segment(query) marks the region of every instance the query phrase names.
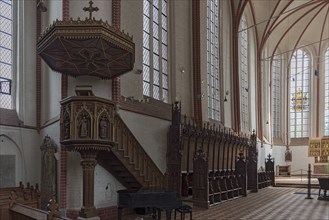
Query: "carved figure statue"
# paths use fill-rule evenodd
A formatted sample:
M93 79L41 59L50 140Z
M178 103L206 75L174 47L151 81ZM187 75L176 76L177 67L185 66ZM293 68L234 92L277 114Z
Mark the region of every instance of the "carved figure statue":
M100 131L99 134L101 139L102 138L107 138L108 128L108 122L106 118L102 118L100 121L99 127Z
M64 138L66 139L70 138L70 121L69 120L65 120L64 123Z
M79 137L84 138L88 136L88 122L86 118L86 116L82 116L84 117L80 120L79 125L80 129L80 133Z

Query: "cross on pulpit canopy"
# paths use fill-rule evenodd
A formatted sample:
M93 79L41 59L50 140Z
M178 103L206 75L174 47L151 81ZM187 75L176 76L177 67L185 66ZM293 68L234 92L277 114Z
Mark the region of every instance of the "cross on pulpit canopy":
M91 1L93 0L89 1L89 5L91 6L87 7L82 8L84 9L82 10L87 11L89 12L89 18L91 21L92 17L92 13L95 11L97 11L100 9L97 7L92 7L93 3L93 1Z

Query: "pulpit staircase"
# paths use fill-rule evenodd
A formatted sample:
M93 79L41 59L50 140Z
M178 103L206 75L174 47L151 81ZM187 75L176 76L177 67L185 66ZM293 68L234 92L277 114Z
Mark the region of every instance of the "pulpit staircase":
M110 152L103 152L97 156L97 162L109 172L129 190L137 190L141 188L165 188L166 179L164 175L149 156L130 130L118 114L115 114L114 118L113 133L113 140L116 144L112 147Z

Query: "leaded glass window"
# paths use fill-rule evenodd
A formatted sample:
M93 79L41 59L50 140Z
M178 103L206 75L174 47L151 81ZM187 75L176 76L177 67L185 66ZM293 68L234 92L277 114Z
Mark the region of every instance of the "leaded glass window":
M325 89L324 98L325 96L324 109L324 134L325 136L329 136L329 47L328 47L325 53Z
M249 73L248 56L248 37L247 22L244 16L243 16L240 22L240 29L239 33L240 45L240 92L241 109L240 107L241 115L241 128L245 130L249 130L249 78L248 71Z
M167 53L168 49L167 32L167 0L144 0L143 5L143 94L168 103L168 57Z
M303 49L299 49L295 51L291 60L290 70L291 74L290 79L290 137L292 138L309 137L310 104L309 106L310 100L309 82L310 80L310 58L308 54Z
M272 81L271 85L272 91L272 136L276 138L280 137L281 125L280 121L281 119L280 114L281 116L281 110L280 112L281 104L281 76L281 55L277 55L273 57L272 68Z
M12 72L13 62L13 8L13 4L12 0L0 0L0 108L13 109L11 90L11 84L13 76L13 70Z
M218 0L208 0L207 3L207 79L208 101L208 117L215 120L220 120L220 88L219 67L219 47L218 49L219 41L219 22L218 15L219 11L218 4Z

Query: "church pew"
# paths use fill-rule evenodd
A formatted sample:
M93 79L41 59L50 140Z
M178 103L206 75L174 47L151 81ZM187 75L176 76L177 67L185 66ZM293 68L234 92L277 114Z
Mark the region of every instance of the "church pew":
M9 220L69 220L69 218L63 217L59 215L58 209L58 205L54 197L50 200L48 205L47 206L47 207L49 211L41 210L41 209L22 204L17 200L19 196L13 191L12 190L10 198L9 215Z
M26 188L21 182L19 187L15 187L1 188L0 191L0 219L3 220L8 220L9 218L9 211L11 202L11 198L12 192L15 192L16 198L17 196L16 201L17 201L21 204L32 207L36 208L40 208L41 206L39 189L37 183L35 187L31 186L28 182Z

